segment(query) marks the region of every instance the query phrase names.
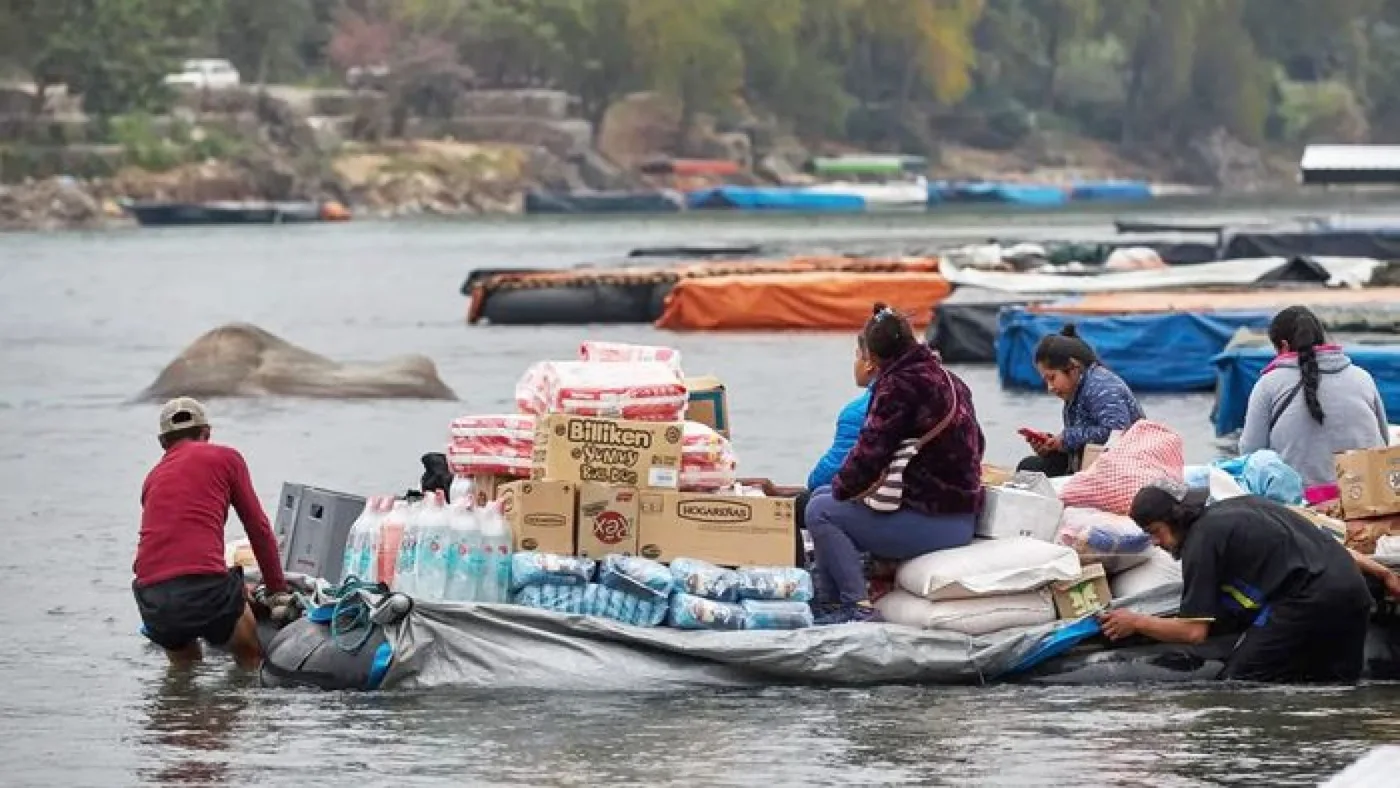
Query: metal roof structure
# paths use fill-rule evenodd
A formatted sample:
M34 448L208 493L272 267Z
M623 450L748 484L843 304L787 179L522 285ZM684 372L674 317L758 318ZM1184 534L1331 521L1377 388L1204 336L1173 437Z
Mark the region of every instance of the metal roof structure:
M1307 146L1300 161L1300 179L1303 184L1400 184L1400 145L1344 145L1322 144Z

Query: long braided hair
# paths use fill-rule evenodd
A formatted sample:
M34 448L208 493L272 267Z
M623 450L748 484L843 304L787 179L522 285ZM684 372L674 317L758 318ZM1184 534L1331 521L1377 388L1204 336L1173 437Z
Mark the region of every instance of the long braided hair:
M1297 354L1304 398L1308 411L1315 421L1322 425L1326 419L1318 395L1320 371L1316 355L1316 347L1325 343L1325 334L1320 321L1312 311L1302 306L1291 306L1278 313L1271 322L1268 332L1269 339L1276 349L1281 349L1284 342L1288 342L1288 349Z

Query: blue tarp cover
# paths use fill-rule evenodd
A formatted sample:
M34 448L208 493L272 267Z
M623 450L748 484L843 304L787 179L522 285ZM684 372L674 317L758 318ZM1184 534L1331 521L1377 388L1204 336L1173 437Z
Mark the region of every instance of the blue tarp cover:
M831 212L863 212L866 207L864 197L854 194L815 193L793 188L721 186L716 188L691 192L687 197L687 206L694 209L775 210L782 211Z
M1229 349L1212 358L1217 378L1217 399L1214 418L1216 434L1220 436L1228 435L1243 427L1250 394L1264 368L1276 355L1271 348L1244 348ZM1393 419L1400 411L1400 345L1360 346L1346 349L1347 353L1353 362L1369 372L1375 380L1389 416Z
M1209 390L1216 385L1216 371L1211 361L1225 349L1238 329L1266 330L1274 312L1170 313L1103 317L1031 312L1013 307L1001 311L996 349L999 377L1004 387L1043 388L1045 384L1034 366L1034 351L1042 337L1058 332L1066 322L1075 322L1081 337L1094 349L1104 364L1122 377L1135 392L1175 392Z

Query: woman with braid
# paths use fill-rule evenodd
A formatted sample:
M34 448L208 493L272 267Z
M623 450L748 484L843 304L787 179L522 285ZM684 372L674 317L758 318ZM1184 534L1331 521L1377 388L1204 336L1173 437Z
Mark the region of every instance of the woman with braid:
M1381 397L1371 374L1352 363L1339 346L1327 344L1320 321L1308 308L1294 305L1280 312L1272 321L1267 335L1278 354L1252 389L1240 442L1241 455L1266 448L1276 451L1288 465L1298 471L1309 487L1335 483L1334 453L1382 447L1390 443L1387 417Z

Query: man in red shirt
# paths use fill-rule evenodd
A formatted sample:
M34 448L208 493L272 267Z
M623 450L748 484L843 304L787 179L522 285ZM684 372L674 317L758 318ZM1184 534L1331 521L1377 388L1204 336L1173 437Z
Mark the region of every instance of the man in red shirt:
M262 656L255 618L247 601L242 569L226 567L224 529L230 504L241 518L268 591L281 594L287 588L274 534L255 493L244 458L235 449L209 443L211 431L204 406L193 398L181 397L167 402L160 411L159 440L165 454L144 480L141 498L143 512L135 561L133 591L146 637L164 648L173 665L187 664L203 657L198 638L228 649L241 666L256 667Z

